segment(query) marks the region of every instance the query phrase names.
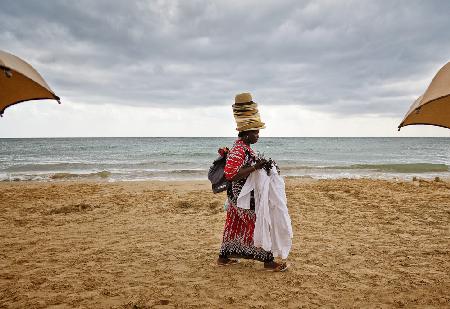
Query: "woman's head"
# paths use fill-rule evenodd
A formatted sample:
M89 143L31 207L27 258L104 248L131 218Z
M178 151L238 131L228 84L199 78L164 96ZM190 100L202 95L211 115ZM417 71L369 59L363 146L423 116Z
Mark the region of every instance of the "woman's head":
M239 137L247 144L254 144L258 141L259 137L259 130L250 130L246 131L243 131L239 132L238 137Z

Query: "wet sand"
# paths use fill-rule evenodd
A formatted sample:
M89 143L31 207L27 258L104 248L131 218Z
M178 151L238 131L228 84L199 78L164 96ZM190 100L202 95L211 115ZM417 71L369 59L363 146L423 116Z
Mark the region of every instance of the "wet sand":
M122 182L118 183L86 182L38 182L0 183L0 307L13 308L267 308L361 307L450 308L450 183L429 181L402 182L375 180L331 180L309 181L287 178L287 195L294 231L293 248L289 257L290 269L284 273L264 272L261 263L243 260L240 264L228 267L218 267L215 263L220 245L225 217L223 210L224 194L212 195L207 182Z

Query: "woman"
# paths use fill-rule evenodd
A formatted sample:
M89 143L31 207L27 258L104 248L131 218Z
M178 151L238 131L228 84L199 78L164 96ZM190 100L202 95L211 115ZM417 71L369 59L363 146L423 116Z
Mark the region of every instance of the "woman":
M253 172L262 168L266 162L265 160L257 160L256 156L250 146L258 141L259 135L259 129L265 127L259 118L255 103L251 99L250 93L237 95L235 105L233 105L233 110L238 126L239 135L228 155L224 171L226 177L231 183L227 191L228 201L227 215L219 257L217 263L222 266L235 264L239 262L233 258L241 258L252 259L264 262L264 268L273 271L283 271L287 269L286 263L278 263L274 261L273 254L260 248L255 247L253 243L253 239L256 217L254 207L254 198L250 198L250 209L237 208L237 199L245 183L248 176ZM248 130L242 130L240 129L252 127ZM245 119L240 111L246 114Z

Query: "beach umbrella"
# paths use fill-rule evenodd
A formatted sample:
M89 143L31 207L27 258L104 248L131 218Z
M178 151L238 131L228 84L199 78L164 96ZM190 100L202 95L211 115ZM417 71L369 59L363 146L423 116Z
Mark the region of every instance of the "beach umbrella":
M428 125L433 125L448 128L450 128L450 62L441 68L432 80L429 86L422 96L419 97L412 105L401 123L398 127L399 131L401 127L409 125L423 124Z
M2 116L5 109L10 106L18 103L30 100L53 99L57 100L60 104L60 99L51 89L39 73L29 64L18 57L6 52L0 50L0 116Z

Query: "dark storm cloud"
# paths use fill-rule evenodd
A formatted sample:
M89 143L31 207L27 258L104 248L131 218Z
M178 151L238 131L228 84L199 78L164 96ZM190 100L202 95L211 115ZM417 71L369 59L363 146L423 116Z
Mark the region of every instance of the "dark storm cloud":
M298 104L312 109L341 114L367 114L400 115L425 88L438 68L449 60L450 50L449 21L450 2L445 1L167 1L25 1L4 1L0 14L0 48L18 55L28 60L42 73L59 96L73 101L135 105L188 107L230 104L236 91L251 90L262 104Z

